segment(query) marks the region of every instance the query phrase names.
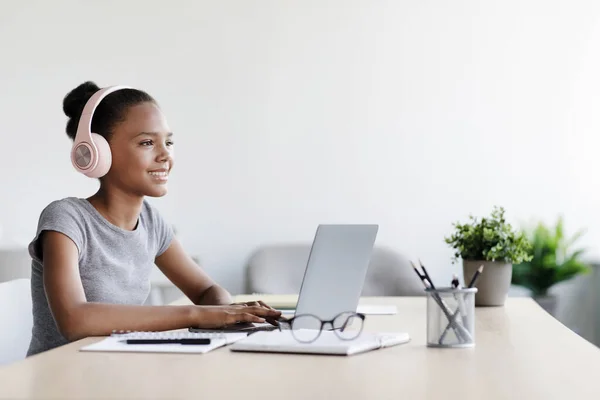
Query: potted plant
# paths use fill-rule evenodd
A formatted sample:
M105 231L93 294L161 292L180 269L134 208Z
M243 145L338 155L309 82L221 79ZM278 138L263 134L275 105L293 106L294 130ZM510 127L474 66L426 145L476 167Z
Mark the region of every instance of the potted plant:
M547 311L552 315L554 314L556 300L554 296L548 294L548 290L557 283L568 280L580 274L589 272L590 267L580 259L585 251L579 248L573 250L572 247L583 234L582 230L578 231L570 238L565 237L563 218L559 217L554 227L548 227L540 221L534 229L528 230L527 234L532 246L530 250L531 260L514 265L512 283L530 289L533 298Z
M455 230L449 237L445 237L445 242L455 250L453 264L462 257L464 281L467 285L477 269L483 264L484 268L475 285L478 289L475 299L476 306L503 306L505 302L512 279L513 264L519 264L532 258L529 253L531 246L523 232L515 230L505 219L505 208L495 206L490 217L479 219L471 215L467 223L453 223Z

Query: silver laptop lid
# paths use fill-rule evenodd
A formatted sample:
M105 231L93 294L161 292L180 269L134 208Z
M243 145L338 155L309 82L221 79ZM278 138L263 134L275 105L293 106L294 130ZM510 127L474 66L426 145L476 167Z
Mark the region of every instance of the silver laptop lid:
M378 225L357 224L351 225L341 224L339 225L319 225L316 232L302 283L296 308L295 315L306 314L312 314L324 320L330 320L341 312L356 311L363 287L378 229Z

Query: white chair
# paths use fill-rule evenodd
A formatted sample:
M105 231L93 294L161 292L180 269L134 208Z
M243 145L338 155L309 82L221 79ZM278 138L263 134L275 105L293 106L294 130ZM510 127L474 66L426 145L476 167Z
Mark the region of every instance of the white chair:
M31 278L31 267L32 259L26 247L18 247L14 248L0 248L0 282L4 282L24 278Z
M258 249L249 257L246 268L246 293L274 294L297 294L300 288L309 256L311 247L311 243L303 243L299 244L277 244L264 246ZM419 296L424 295L424 290L409 261L404 257L392 249L376 246L373 251L362 292L362 296Z
M11 363L25 358L31 338L33 322L31 293L30 284L30 279L18 279L0 283L0 365Z

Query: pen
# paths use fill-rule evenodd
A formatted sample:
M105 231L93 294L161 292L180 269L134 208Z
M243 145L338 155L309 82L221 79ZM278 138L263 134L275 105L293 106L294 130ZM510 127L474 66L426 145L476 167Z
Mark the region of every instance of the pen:
M129 339L125 340L126 344L171 344L194 345L206 345L211 343L211 338L181 338L179 339Z
M481 265L476 271L471 280L468 286L470 288L472 288L474 285L479 276L483 270L484 269L484 265Z
M413 262L411 260L411 263L415 272L421 281L425 278L424 276L420 274L417 268Z
M467 320L466 309L463 296L462 296L455 294L454 297L458 304L458 308L454 315L453 314L453 318L456 318L456 313L460 313L463 322L463 326L467 326ZM451 284L454 289L458 289L459 285L459 280L457 275L453 273L453 278Z
M431 287L433 290L437 290L436 289L425 267L422 263L420 259L419 258L419 263L422 269L425 276L431 285Z

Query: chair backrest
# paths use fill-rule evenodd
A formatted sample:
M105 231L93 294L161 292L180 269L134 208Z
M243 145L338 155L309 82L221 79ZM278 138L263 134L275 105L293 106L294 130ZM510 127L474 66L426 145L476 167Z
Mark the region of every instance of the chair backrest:
M4 248L0 249L0 282L4 282L24 278L31 278L31 267L32 259L26 247L22 248Z
M265 246L258 249L249 257L246 267L246 293L274 294L295 294L299 292L310 252L311 244L277 244ZM424 295L424 289L415 274L408 260L396 252L388 248L376 246L373 251L362 293L363 296L417 296Z
M31 338L33 321L32 312L32 305L30 283L30 279L19 279L0 283L0 365L11 363L25 358Z

